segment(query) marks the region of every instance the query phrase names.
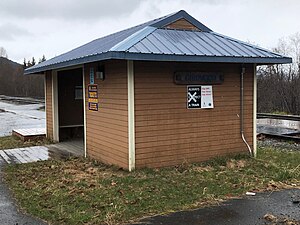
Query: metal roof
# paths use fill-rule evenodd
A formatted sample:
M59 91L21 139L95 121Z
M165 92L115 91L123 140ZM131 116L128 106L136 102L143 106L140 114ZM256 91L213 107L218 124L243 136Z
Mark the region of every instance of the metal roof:
M160 61L209 62L246 63L268 64L291 63L292 59L284 56L250 44L216 33L192 17L184 11L179 12L163 17L145 23L101 38L95 40L80 47L29 68L25 70L25 74L39 73L48 70L57 69L97 61L111 59L143 60ZM201 31L165 29L165 26L181 18L185 19Z

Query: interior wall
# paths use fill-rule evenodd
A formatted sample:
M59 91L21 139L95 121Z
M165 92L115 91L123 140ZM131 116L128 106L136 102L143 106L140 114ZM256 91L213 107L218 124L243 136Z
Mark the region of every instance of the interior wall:
M241 65L235 64L228 64L174 63L135 62L134 66L135 80L135 125L136 167L156 167L176 165L180 164L185 161L190 162L197 162L206 160L212 157L223 155L230 153L243 152L248 151L240 136L240 79ZM175 71L187 71L220 72L224 73L224 83L219 85L213 85L214 109L187 109L187 85L176 85L173 80L173 75ZM246 69L245 80L245 136L251 146L253 142L252 138L253 130L253 65L248 65Z

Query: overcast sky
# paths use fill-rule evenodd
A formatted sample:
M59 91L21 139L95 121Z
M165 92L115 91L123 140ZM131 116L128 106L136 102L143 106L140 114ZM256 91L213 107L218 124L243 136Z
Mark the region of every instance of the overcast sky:
M241 40L257 44L265 48L271 49L277 45L279 38L300 32L300 0L294 0L83 0L26 0L25 2L17 0L0 0L0 45L6 49L9 59L22 63L24 58L28 59L33 56L37 59L45 55L48 59L77 47L97 38L183 9L214 31Z

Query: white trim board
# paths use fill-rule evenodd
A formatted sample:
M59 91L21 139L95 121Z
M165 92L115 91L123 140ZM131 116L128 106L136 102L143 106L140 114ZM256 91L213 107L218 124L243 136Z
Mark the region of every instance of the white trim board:
M53 140L59 142L59 122L58 105L58 96L57 75L57 71L52 71L52 109L53 127Z
M85 73L84 69L85 70L84 66L82 66L82 70L83 84L83 105L84 121L84 156L86 159L87 155L87 129L86 112L86 94L85 77Z
M45 126L46 137L49 138L48 136L47 123L47 74L45 71L44 76L44 100L46 117Z
M253 79L253 154L255 158L257 155L257 131L256 133L257 127L257 78L256 73L257 69L256 64L254 64Z
M133 171L135 168L135 117L134 112L135 108L134 97L134 62L129 60L127 62L127 71L128 91L128 151L129 159L128 157L129 163L129 168L128 166L129 171Z

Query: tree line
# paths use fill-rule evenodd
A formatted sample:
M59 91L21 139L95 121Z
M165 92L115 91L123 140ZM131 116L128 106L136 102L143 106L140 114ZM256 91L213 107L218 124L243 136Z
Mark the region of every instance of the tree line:
M33 56L31 60L26 60L26 59L25 57L23 63L24 69L25 69L30 67L36 65L36 61L34 57ZM44 54L40 59L39 57L38 63L40 63L46 61L46 58Z
M273 51L293 58L293 63L291 64L278 65L262 66L258 68L257 75L257 107L258 112L277 113L275 112L298 115L300 114L300 34L297 33L285 38L280 39L277 47L273 49Z
M24 69L35 64L35 59L29 60L23 65L19 64L8 59L8 55L6 50L2 47L0 47L0 95L27 97L41 98L44 97L44 77L40 75L30 75L28 76L24 75ZM41 59L46 60L45 55Z

